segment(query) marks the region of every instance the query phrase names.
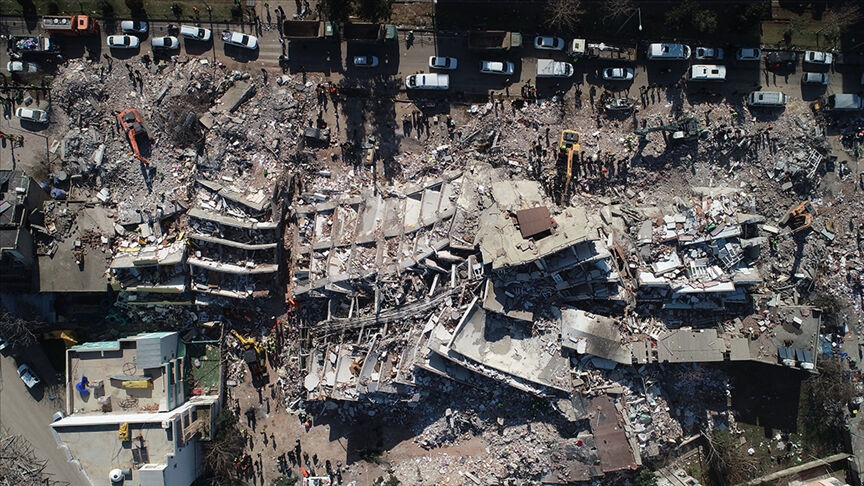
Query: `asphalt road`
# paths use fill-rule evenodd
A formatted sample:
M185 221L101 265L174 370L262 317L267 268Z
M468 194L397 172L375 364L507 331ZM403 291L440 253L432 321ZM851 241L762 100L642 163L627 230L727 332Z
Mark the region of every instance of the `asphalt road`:
M52 416L55 412L64 408L61 395L56 393L58 385L53 370L38 345L18 354L27 357L26 361L43 381L32 390L28 389L18 375L17 370L19 365L14 358L5 354L0 358L0 428L27 438L33 447L38 458L47 460L46 473L51 474L51 479L68 481L71 486L85 486L89 485L81 473L71 464L67 462L64 450L59 448L49 425Z
M524 83L536 85L541 95L560 90L568 91L578 85L585 94L592 85L627 93L638 99L640 86L672 84L683 78L690 64L710 62L692 60L687 62L649 61L640 60L630 65L636 68L635 80L624 83L604 83L599 75L600 69L622 63L614 61L582 60L576 64L573 78L536 79L536 59L547 58L566 61L570 58L562 51L537 50L533 46L533 38L525 35L523 47L509 51L471 51L467 49L465 36L417 31L410 46L406 41L407 32L401 30L398 41L382 42L342 42L322 39L296 40L281 42L276 22L256 28L250 24L211 23L204 19L200 25L213 31L213 39L205 43L182 39L180 51L155 53L150 49L150 38L168 35L168 22L152 22L148 33L141 36L141 47L134 49L107 49L105 36L118 33L119 22L103 23L100 38L59 38L67 57L89 56L100 60L107 54L124 62L130 62L142 55L168 57L172 54L204 58L223 63L230 69L258 70L263 68L272 74L280 73L279 56L284 52L290 57L289 70L295 72L322 73L335 83L343 78L360 80L384 77L400 78L419 71L429 72L428 59L433 55L456 57L459 62L458 70L450 71L451 88L448 94L500 94L518 96ZM863 91L860 83L863 66L847 67L838 73L832 68L798 64L795 71L786 75L766 71L763 62L738 62L734 60L734 49L726 47L727 82L721 83L691 83L693 88L743 97L744 93L759 85L764 90L777 89L794 98L812 100L824 94ZM224 45L219 35L226 28L259 36L259 49L253 50ZM512 76L481 74L479 68L482 60L513 61L517 69ZM807 71L831 71L831 84L825 88L809 87L802 89L800 79L805 67ZM351 59L359 55L372 55L379 58L379 66L374 68L359 68L351 65ZM23 22L6 22L4 28L14 34L28 33ZM5 63L7 59L4 52L0 58Z

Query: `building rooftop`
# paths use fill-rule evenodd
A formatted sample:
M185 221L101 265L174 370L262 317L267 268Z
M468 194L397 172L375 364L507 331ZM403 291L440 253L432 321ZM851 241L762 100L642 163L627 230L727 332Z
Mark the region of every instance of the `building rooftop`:
M105 413L122 414L133 412L153 412L170 410L183 401L183 369L171 362L177 358L177 333L147 333L115 341L85 343L67 349L67 410L69 414ZM81 384L86 376L89 387Z

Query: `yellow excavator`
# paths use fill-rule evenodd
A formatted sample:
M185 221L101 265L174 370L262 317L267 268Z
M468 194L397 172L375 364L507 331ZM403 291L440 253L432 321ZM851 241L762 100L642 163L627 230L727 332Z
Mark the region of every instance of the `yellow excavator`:
M572 167L574 154L580 151L580 134L573 130L566 129L562 130L559 142L559 161L566 156L566 170L563 182L563 192L561 202L564 203L567 199L569 193L569 189L572 178Z
M265 361L266 357L263 349L255 339L250 337L245 337L232 329L231 333L238 339L245 351L242 359L247 363L253 376L253 382L266 374Z

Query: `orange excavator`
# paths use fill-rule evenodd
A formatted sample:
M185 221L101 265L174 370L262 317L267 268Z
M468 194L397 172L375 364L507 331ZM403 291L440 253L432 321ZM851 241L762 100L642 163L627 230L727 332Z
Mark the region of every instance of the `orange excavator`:
M116 116L120 124L121 128L126 134L132 148L134 157L143 163L149 165L149 161L142 155L139 146L139 137L146 142L150 140L144 127L142 118L137 110L132 107L121 112Z

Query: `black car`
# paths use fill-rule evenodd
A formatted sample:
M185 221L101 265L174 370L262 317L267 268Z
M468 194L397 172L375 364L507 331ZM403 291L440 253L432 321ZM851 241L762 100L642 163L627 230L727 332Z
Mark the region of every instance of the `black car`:
M798 60L798 56L796 52L775 51L767 54L765 59L766 67L771 70L794 71L797 65Z

